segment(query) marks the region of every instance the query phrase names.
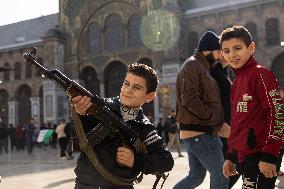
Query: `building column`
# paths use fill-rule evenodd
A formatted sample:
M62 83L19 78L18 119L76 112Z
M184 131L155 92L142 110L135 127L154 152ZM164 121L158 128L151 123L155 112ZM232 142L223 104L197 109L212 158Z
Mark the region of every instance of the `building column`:
M8 117L8 124L13 124L14 128L15 126L16 128L19 123L18 114L19 109L18 111L18 101L9 101L8 104L8 110L9 108Z
M68 102L66 97L66 93L54 83L48 80L43 82L43 101L44 109L43 107L44 113L44 122L47 123L51 123L56 124L62 119L67 119L68 115L68 110L66 109L67 105L66 105Z
M30 98L31 102L31 114L33 118L35 121L35 126L40 127L40 103L39 99L40 101L39 97L32 97Z
M158 96L162 99L159 99L159 105L155 111L155 112L159 112L160 109L162 109L162 115L158 116L163 118L163 123L165 122L170 113L170 109L175 109L176 103L176 95L175 93L176 79L179 68L179 64L167 64L162 66L162 76L160 80L160 86L159 91L160 95Z
M96 76L99 78L97 78L99 82L100 92L101 93L97 95L100 95L100 97L105 97L105 85L104 80L105 82L104 78L104 74L102 73L101 73Z

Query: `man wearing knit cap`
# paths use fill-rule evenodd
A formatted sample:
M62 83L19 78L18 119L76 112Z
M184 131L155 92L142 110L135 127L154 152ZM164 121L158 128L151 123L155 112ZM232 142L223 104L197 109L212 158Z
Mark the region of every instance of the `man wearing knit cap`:
M211 66L219 59L220 53L219 38L214 32L208 31L203 35L199 41L198 47L192 56L185 61L178 72L176 84L177 104L177 121L180 125L180 137L183 141L187 149L190 170L187 176L177 183L174 187L174 189L193 189L200 185L203 181L207 171L209 171L211 180L210 183L210 189L228 189L228 180L223 176L222 169L224 160L222 152L222 145L218 133L222 131L223 135L228 135L229 130L224 126L222 105L217 83L210 75Z

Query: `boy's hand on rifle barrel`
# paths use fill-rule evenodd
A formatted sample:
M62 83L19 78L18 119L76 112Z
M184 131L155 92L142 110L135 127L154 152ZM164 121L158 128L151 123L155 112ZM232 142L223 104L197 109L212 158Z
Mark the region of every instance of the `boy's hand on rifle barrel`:
M85 115L88 109L92 106L91 99L89 97L85 96L77 96L73 98L72 99L73 106L76 112L81 115Z

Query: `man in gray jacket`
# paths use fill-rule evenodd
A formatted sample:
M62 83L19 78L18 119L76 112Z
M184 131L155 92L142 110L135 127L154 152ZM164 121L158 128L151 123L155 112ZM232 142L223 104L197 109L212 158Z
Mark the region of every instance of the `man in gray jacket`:
M210 75L210 70L215 61L219 59L220 54L219 37L213 32L206 32L201 38L198 45L198 48L192 56L186 60L179 70L176 83L177 103L177 120L180 124L180 137L183 141L187 149L190 170L188 175L174 186L174 189L188 189L195 188L203 182L207 171L209 171L211 180L210 185L211 189L228 189L228 180L223 176L222 167L224 161L221 142L218 134L221 128L224 135L228 135L228 125L223 124L223 113L219 90L217 83Z

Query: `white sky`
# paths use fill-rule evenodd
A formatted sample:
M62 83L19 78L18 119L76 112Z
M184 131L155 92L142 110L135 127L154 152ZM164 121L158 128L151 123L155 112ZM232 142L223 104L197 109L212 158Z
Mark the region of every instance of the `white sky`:
M59 0L1 0L0 11L0 26L18 22L21 21L30 19L51 14L60 12L59 11Z

